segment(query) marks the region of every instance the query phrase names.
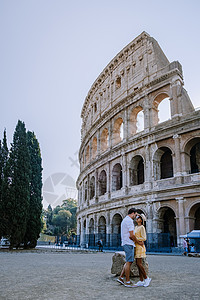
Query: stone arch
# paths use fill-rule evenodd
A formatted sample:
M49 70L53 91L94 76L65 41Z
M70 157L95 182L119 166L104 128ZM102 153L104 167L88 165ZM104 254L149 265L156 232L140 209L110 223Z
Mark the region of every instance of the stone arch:
M85 181L84 186L84 200L87 201L88 191L88 183L89 182Z
M94 247L95 245L95 241L94 226L94 220L92 217L89 222L89 245L90 247Z
M194 205L191 205L189 212L189 231L196 230L200 230L200 200L198 200L198 202L192 204Z
M112 191L116 191L121 189L122 187L122 167L120 163L118 163L114 165L112 172Z
M143 130L144 128L144 116L143 108L140 106L135 107L132 111L131 111L129 120L129 124L130 134L132 135ZM143 115L142 121L141 123L139 119L140 113L142 113Z
M153 107L152 105L153 111L152 109L153 113L153 125L157 125L157 124L165 121L169 119L171 119L171 104L169 99L169 95L167 92L164 92L157 94L153 101Z
M90 158L90 149L89 144L86 149L86 166L89 162Z
M108 142L109 136L108 129L106 128L104 128L101 134L100 140L101 150L103 152L107 150L108 146Z
M107 191L107 175L105 170L102 170L99 176L99 196L104 195Z
M98 239L102 239L104 246L106 243L106 219L102 214L99 218L98 223Z
M158 217L158 231L163 234L162 237L162 242L164 242L168 241L168 246L173 247L177 246L177 236L176 219L176 215L174 209L168 205L164 206L163 206L157 211ZM164 238L165 240L165 241L163 240Z
M121 244L121 227L122 217L120 213L115 213L112 219L111 225L112 235L112 240L111 245L114 247L119 247Z
M196 171L200 172L200 157L199 159L200 154L197 154L198 151L195 150L199 149L200 152L200 137L194 137L194 138L187 140L184 146L183 147L184 161L185 171L187 174L192 173L197 173L194 171ZM191 152L192 150L192 154Z
M91 200L95 195L95 178L93 175L90 180L90 184L89 188L90 188L89 192L90 198Z
M142 156L138 155L137 155L131 159L129 171L130 181L130 186L137 185L144 183L144 161Z
M173 177L173 167L172 152L170 148L168 147L162 147L158 149L157 149L155 153L154 152L153 163L154 179L157 180Z
M123 139L123 119L121 117L117 118L114 122L113 129L113 145L114 145L122 141Z
M94 159L96 157L97 153L97 139L95 136L92 141L92 158Z

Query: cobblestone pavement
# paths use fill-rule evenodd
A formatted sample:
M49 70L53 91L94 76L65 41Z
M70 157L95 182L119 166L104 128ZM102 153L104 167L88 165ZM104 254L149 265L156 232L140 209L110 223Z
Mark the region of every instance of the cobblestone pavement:
M115 280L118 278L110 273L113 253L101 253L59 252L55 250L34 250L29 252L25 251L14 252L0 251L0 300L4 299L8 300L15 299L21 300L26 299L49 299L73 299L77 300L92 299L149 299L182 299L200 299L200 259L178 256L149 255L147 258L149 264L152 281L150 287L127 288L121 285Z

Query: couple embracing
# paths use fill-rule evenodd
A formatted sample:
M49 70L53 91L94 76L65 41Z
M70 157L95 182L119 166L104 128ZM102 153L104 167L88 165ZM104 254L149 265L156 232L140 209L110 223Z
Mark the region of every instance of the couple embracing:
M124 249L126 258L126 262L119 277L117 281L127 287L137 287L141 286L145 287L149 286L151 280L152 279L148 277L142 264L142 258L146 257L146 249L144 243L146 239L146 231L144 226L145 216L138 214L136 208L132 208L128 210L128 214L123 220L121 224L121 233L122 245ZM134 257L136 259L136 263L139 271L140 281L133 285L130 280L130 273L131 265L134 261ZM135 228L133 220L136 219L137 225ZM126 281L123 279L125 274Z

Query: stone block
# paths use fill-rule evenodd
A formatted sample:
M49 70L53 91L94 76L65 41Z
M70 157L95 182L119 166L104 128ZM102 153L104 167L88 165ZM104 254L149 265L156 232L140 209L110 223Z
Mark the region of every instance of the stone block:
M126 261L125 260L125 252L123 251L118 251L120 252L115 252L115 253L112 258L112 262L111 273L116 275L120 275L121 272L124 265ZM135 260L131 266L130 276L133 277L139 277L139 274L138 269L136 263L136 261ZM142 261L144 267L147 274L148 274L149 270L149 266L147 261L146 258L143 258Z

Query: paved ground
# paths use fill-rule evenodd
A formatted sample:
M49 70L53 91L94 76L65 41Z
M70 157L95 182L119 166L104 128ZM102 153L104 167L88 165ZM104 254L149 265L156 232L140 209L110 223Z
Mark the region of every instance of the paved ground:
M56 299L73 299L77 300L92 299L101 299L105 300L110 299L171 299L169 300L178 299L200 299L200 259L180 256L171 256L149 255L148 260L150 268L150 275L153 281L149 287L127 288L117 283L115 276L111 275L110 271L113 253L94 253L60 252L50 250L37 250L30 252L26 251L12 252L0 252L0 299L10 300L15 299L21 300L26 299L47 300Z

